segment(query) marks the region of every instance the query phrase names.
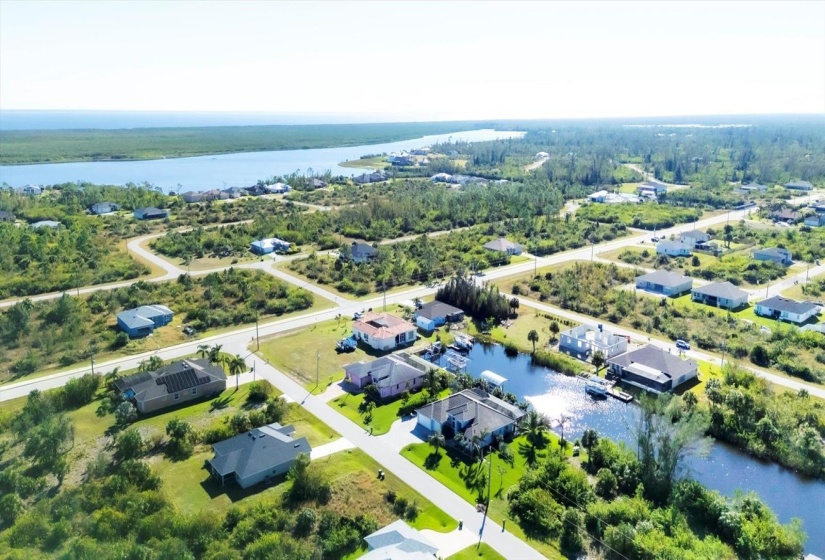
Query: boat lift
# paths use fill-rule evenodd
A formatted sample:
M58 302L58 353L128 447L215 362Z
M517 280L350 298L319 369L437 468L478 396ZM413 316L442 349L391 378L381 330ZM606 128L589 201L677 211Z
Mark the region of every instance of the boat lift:
M453 350L448 350L444 356L447 370L453 373L461 373L466 368L469 358Z

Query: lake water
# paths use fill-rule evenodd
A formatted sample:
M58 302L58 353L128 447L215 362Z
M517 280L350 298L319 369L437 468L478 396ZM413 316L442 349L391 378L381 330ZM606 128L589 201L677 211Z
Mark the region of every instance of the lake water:
M634 404L625 404L613 398L593 399L584 392L584 380L559 374L547 368L532 365L529 355L507 356L501 345L476 344L468 356L467 372L478 378L483 370L490 370L509 379L504 384L505 390L530 403L539 412L549 417L554 422L553 431L560 432L558 421L562 416L566 419L564 427L565 437L570 440L578 439L586 428L591 428L615 441L622 441L635 448L629 426L633 418ZM759 461L726 444L714 443L708 457L694 457L689 460L688 469L693 477L706 486L730 497L736 490L756 492L776 513L781 522L787 523L794 517L800 518L808 537L806 551L825 556L825 482L802 477L790 470L775 464Z
M261 179L311 170L319 174L329 170L334 175L354 176L364 173L365 169L341 167L337 163L357 159L366 154L396 152L424 147L442 142L462 140L471 142L522 137L524 132L483 129L420 137L416 139L380 144L318 149L269 151L155 160L104 162L89 162L4 166L0 166L0 182L17 188L27 184L48 185L76 181L119 185L148 182L165 190L181 188L183 192L192 190L198 191L235 186L249 186Z

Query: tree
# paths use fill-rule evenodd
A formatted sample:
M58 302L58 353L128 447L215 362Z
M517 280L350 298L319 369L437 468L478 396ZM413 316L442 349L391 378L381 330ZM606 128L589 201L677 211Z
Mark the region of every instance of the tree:
M528 339L532 344L533 348L533 352L535 355L536 349L536 343L538 342L539 338L538 332L534 329L533 329L529 331L528 336L527 335Z
M158 355L154 355L149 358L140 362L139 367L139 371L143 372L146 371L155 371L159 369L163 366L163 361Z
M61 483L67 467L66 454L74 443L75 430L71 420L63 414L52 414L41 423L28 432L23 455L32 459L38 468L56 475Z
M225 362L224 357L221 353L222 345L220 344L216 344L208 348L209 349L207 354L209 362L213 364L217 364L224 365Z
M237 355L228 359L226 365L230 375L239 375L247 370L247 366L244 359L239 355Z
M597 480L595 490L598 495L607 500L611 500L616 495L618 488L618 482L616 477L610 469L602 468L597 473Z
M562 517L562 530L559 542L561 551L569 557L578 557L583 547L583 541L581 535L581 516L577 508L569 507L565 511Z
M693 411L698 403L698 400L696 396L693 392L687 392L682 395L682 400L686 408L689 412Z
M174 417L166 426L166 434L171 438L167 447L167 452L170 457L177 460L185 459L191 455L194 447L194 433L191 425Z
M592 462L591 461L591 457L592 449L597 445L599 438L596 430L587 428L582 435L581 440L582 445L586 450L588 454L588 463Z
M136 407L130 401L122 401L115 410L115 416L116 422L119 426L123 426L136 420L138 416Z
M123 460L135 459L141 456L144 450L144 441L139 431L135 428L129 428L118 435L115 440L116 455Z
M603 354L601 350L597 350L592 357L592 362L596 370L597 375L601 368L605 363L605 359Z
M544 435L547 429L546 423L539 413L534 410L529 412L523 425L523 429L527 436L528 441L535 447L541 447L544 443Z
M373 419L373 412L375 408L375 402L371 400L364 400L359 407L359 411L363 417L365 424L370 425Z
M560 331L560 329L559 325L557 321L552 321L550 324L550 331L552 335L552 340L556 340L557 336Z
M198 355L202 358L206 358L209 354L209 346L206 344L200 344L202 345L198 345L197 350Z
M440 450L446 443L444 435L439 431L434 431L428 438L428 443L434 448L434 452L436 455L440 455Z

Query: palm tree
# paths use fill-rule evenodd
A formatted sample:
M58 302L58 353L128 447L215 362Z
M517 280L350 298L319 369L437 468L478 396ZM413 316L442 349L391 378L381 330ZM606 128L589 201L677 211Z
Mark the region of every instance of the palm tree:
M428 439L428 443L434 447L434 454L439 455L440 450L446 443L445 437L440 431L436 431L431 434Z
M582 435L581 442L583 446L587 450L588 456L588 464L591 460L591 453L592 449L598 442L598 435L596 431L592 429L586 429Z
M530 330L527 336L528 340L532 343L533 348L533 352L535 355L536 349L536 344L539 340L539 336L536 330L532 329L533 330Z
M592 355L592 362L596 369L596 375L605 363L605 359L603 354L599 349Z
M244 359L239 355L237 355L228 359L226 364L229 371L230 375L238 375L246 371L247 367Z
M209 347L207 352L208 356L209 362L213 364L220 364L223 362L223 358L221 355L222 344L216 344L210 347Z
M205 344L202 344L197 347L197 351L198 355L202 358L206 358L209 353L209 346Z
M528 440L534 445L542 441L544 432L546 431L547 427L542 417L534 410L528 413L525 424L523 428L524 431L527 435Z

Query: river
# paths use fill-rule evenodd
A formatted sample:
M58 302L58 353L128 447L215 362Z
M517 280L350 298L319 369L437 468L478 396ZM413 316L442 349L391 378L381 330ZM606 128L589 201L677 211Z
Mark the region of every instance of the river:
M329 170L334 175L352 176L364 173L367 169L338 166L340 162L357 159L364 155L396 152L424 147L442 142L462 140L471 142L522 137L524 132L482 129L429 136L389 143L333 148L255 152L154 160L62 163L6 166L0 166L0 184L5 183L13 187L20 187L27 184L46 185L77 181L85 181L96 184L120 185L146 182L166 190L181 187L182 191L198 191L235 186L249 186L261 179L311 170L318 174Z
M633 417L634 404L625 404L615 399L594 399L585 394L583 379L559 374L547 368L533 365L529 355L507 356L502 345L476 344L468 356L467 372L477 378L483 370L490 370L509 379L504 385L505 390L528 402L539 412L550 418L554 422L553 431L560 432L559 419L564 418L564 436L571 441L579 438L585 429L591 428L615 441L623 441L634 449L630 427ZM741 452L732 446L717 442L712 445L708 457L691 457L687 466L689 474L706 486L730 497L736 490L756 492L773 510L782 523L787 523L794 517L801 519L808 537L805 550L822 556L825 551L825 482L806 478L778 465L761 461Z

